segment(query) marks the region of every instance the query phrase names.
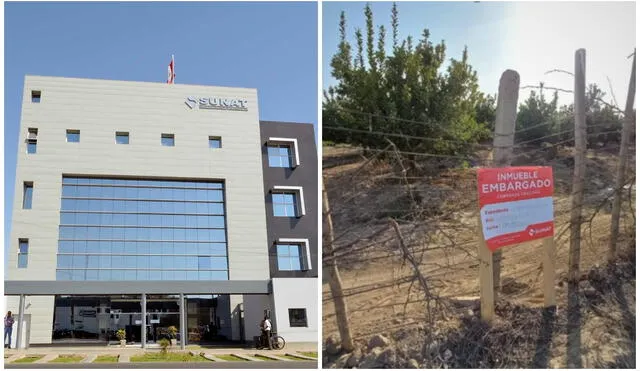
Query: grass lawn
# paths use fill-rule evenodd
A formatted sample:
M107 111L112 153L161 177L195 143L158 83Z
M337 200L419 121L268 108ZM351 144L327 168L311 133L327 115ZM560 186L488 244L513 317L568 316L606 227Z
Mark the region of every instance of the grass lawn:
M210 362L209 360L199 355L194 356L188 353L176 352L170 352L165 354L157 353L145 353L144 355L134 356L130 357L130 362Z
M80 355L71 354L69 355L60 355L56 358L48 362L51 363L77 363L84 359L84 356Z
M308 357L317 358L317 352L304 352L300 351L302 352L297 352L303 355Z
M217 358L221 359L225 361L247 361L243 359L232 355L230 354L225 354L223 355L213 355Z
M119 358L119 356L117 355L100 355L92 362L95 363L117 363Z
M36 361L44 357L44 355L29 355L12 362L15 363L31 363Z

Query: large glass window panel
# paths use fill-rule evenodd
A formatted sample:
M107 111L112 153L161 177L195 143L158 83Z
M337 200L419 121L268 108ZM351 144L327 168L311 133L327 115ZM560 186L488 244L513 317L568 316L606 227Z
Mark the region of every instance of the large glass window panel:
M225 257L209 257L210 261L211 269L218 270L224 269L225 271L228 267L227 266L227 258Z
M187 260L186 256L175 256L175 268L179 269L183 269L187 268Z
M75 234L75 229L74 231L73 227L61 226L59 229L59 238L62 239L73 239Z
M87 241L80 241L76 240L75 242L74 240L74 253L77 254L82 254L86 252Z
M213 280L228 280L228 271L213 271L212 270L210 279Z
M100 241L88 241L86 247L86 252L89 253L100 253Z
M73 253L73 249L74 249L73 245L73 241L59 241L58 246L58 252L61 253Z
M90 268L100 268L100 256L96 255L89 255L87 259L87 267Z
M186 259L186 268L189 269L197 269L198 267L198 257L196 256L187 256Z
M97 270L88 270L90 269L86 270L86 280L90 280L93 281L98 280L99 276L98 277L99 271Z
M101 225L101 214L95 213L90 213L86 215L86 224L90 225L94 225L97 226Z
M141 280L149 280L149 271L145 270L137 270L137 274L136 279L140 281Z
M56 280L62 280L66 281L71 280L71 272L68 270L57 270L56 273Z
M87 260L87 259L86 255L74 255L72 259L73 259L73 268L86 268Z
M150 254L150 247L151 243L149 242L137 242L137 249L138 253L143 254Z
M75 218L76 214L74 213L68 213L62 212L61 214L61 218L60 223L63 224L75 224Z
M172 254L174 253L173 244L172 242L162 242L161 245L161 253L164 254Z
M57 268L72 268L72 256L70 255L58 255L57 264Z
M99 256L99 268L100 268L104 269L111 268L111 256L107 255L103 255Z
M98 279L101 281L107 281L111 280L111 270L99 270L98 273Z
M214 229L210 230L210 241L215 242L226 242L226 239L225 230L221 229Z
M214 255L225 255L225 257L227 253L227 249L226 244L222 243L212 243L214 244L209 244L209 245L211 249L211 254Z
M160 270L151 270L153 271L149 271L149 280L162 280L162 274Z
M125 247L125 243L122 241L114 241L110 244L112 244L111 249L112 253L117 254L125 253L126 252Z
M136 280L137 273L136 270L130 269L132 270L126 270L123 272L124 274L122 279L125 280Z
M201 270L206 270L211 269L211 258L207 256L198 256L198 269Z
M120 255L113 255L111 258L111 262L112 268L123 268L124 266L124 256Z
M198 271L186 271L187 280L198 280Z
M149 262L149 267L152 269L161 269L162 267L162 260L161 256L153 255L155 256L150 256Z
M187 276L186 271L174 271L174 280L186 280Z

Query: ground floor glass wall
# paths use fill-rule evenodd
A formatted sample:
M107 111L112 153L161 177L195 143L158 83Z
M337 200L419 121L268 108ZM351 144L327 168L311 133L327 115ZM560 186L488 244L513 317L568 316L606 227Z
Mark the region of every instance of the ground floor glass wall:
M125 329L128 343L138 343L142 341L142 308L140 295L115 295L111 296L55 296L52 340L54 343L75 342L93 342L100 343L117 342L116 332L120 329ZM229 309L218 309L219 296L214 295L185 296L186 305L185 310L187 343L205 343L226 340L225 332L220 330L223 325L230 322ZM152 344L163 338L170 338L170 327L174 326L177 330L175 338L180 343L180 304L179 295L146 295L146 335L147 343Z

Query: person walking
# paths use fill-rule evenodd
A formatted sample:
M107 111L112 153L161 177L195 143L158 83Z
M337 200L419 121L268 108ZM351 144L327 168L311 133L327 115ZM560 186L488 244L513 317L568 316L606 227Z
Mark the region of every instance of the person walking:
M4 341L6 342L8 335L8 343L5 343L5 348L11 349L11 345L12 327L14 323L14 319L12 316L12 312L8 311L6 316L4 318Z
M270 320L266 317L265 316L264 323L264 331L267 341L269 349L270 350L272 350L271 333L271 325Z

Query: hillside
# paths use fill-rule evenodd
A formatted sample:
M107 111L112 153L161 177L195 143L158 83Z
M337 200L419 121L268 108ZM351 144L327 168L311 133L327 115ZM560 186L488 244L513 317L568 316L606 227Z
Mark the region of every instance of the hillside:
M490 328L478 319L479 300L477 250L477 207L475 166L487 165L490 150L481 146L468 159L418 157L412 161L390 154L378 157L361 149L341 145L323 147L323 170L335 231L335 248L349 310L351 331L358 345L355 353L343 354L336 343L338 333L331 294L327 282L323 283L323 332L326 339L323 367L470 367L566 367L568 359L581 361L581 367L635 367L635 178L635 150L630 163L629 185L625 187L620 242L621 258L614 264L606 265L610 220L610 203L617 160L617 147L602 147L588 152L583 215L586 221L583 226L580 264L583 274L579 287L568 289L567 276L573 154L571 147L524 147L515 149L513 165L542 165L554 167L555 189L556 292L558 305L555 315L543 310L541 257L541 242L536 242L503 248L502 289L497 307L497 319ZM399 239L388 219L398 220L402 238L420 264L420 273L426 278L432 300L427 301L410 265L403 259L399 249ZM568 316L569 304L580 307L580 317Z

